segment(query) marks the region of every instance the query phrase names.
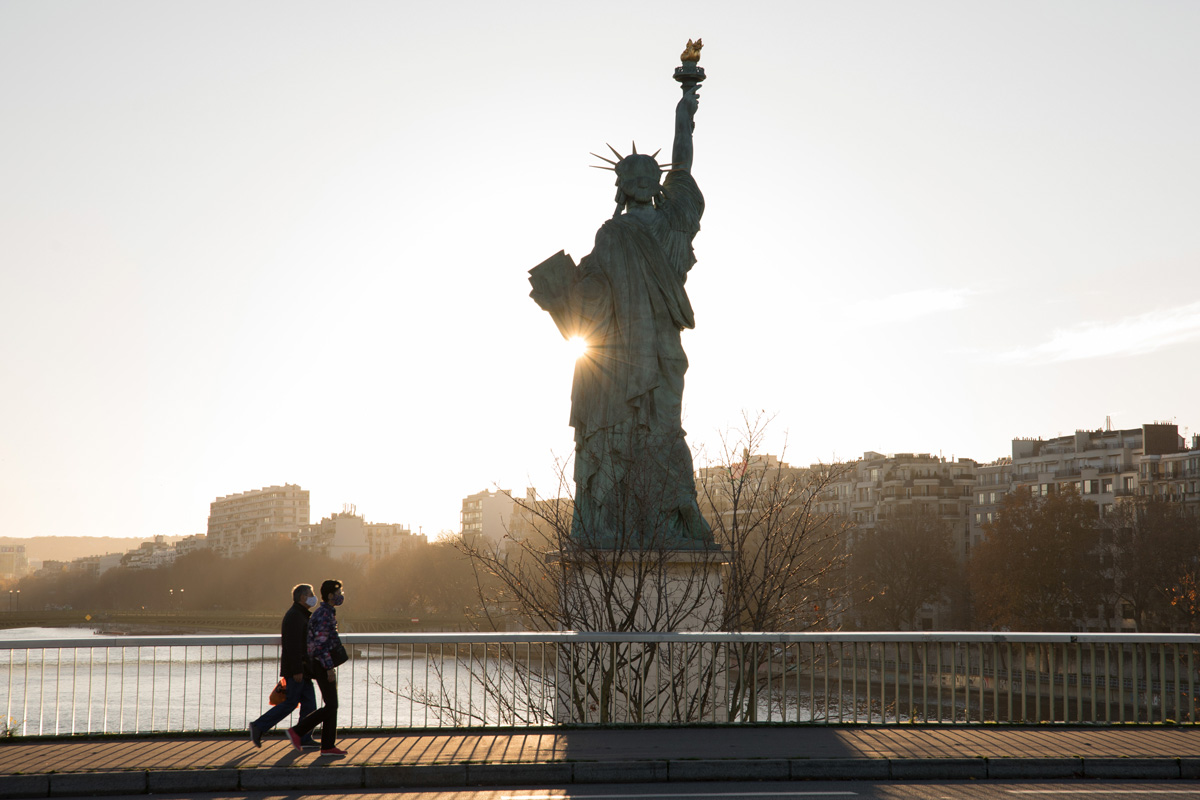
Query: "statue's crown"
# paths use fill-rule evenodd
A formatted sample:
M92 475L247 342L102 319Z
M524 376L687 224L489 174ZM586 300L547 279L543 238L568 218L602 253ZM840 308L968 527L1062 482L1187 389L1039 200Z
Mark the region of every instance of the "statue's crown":
M656 157L661 150L661 148L651 155L639 154L636 149L636 142L632 142L632 153L628 156L623 156L609 144L605 144L619 160L617 161L591 152L591 155L611 165L612 166L590 165L594 168L604 169L616 172L620 175L633 167L635 163L643 163L648 160L656 166L659 172L672 172L675 165L671 163L658 163Z

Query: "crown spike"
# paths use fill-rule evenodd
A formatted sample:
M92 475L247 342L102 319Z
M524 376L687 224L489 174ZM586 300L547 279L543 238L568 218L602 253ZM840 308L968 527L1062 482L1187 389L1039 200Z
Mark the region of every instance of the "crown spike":
M587 165L591 168L601 169L605 170L614 171L615 173L615 167L604 166L600 165Z
M588 153L590 155L615 166L618 162L612 160L594 153Z
M609 144L605 143L614 154L620 160L624 158L618 151Z
M636 155L638 154L636 148L636 143L637 142L633 141L631 143L632 147L632 151L631 153L632 155Z
M651 158L655 158L656 160L657 155L661 152L661 148L660 148L654 152L651 156Z

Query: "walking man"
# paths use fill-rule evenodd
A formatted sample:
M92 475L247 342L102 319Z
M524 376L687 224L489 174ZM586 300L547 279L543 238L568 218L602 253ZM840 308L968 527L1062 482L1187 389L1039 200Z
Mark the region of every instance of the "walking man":
M261 736L286 717L299 705L301 719L315 710L315 694L310 674L306 666L308 625L312 610L317 604L312 585L300 584L292 589L293 604L283 617L281 628L281 643L280 674L286 681L287 694L285 701L272 707L248 726L250 739L254 746L261 748ZM302 747L314 749L318 746L310 737L301 742Z

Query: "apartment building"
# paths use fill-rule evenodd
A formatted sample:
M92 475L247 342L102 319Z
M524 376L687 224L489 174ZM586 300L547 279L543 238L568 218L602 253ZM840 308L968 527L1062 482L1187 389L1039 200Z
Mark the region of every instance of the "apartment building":
M309 525L309 492L296 485L286 484L282 486L273 486L218 498L211 504L206 540L213 551L224 557L238 557L244 555L260 543L280 538L296 540L301 527Z
M365 522L365 527L370 557L373 561L396 553L403 552L428 544L427 536L422 533L414 534L407 524L378 523Z
M317 523L301 527L297 540L301 549L319 552L335 558L359 557L372 561L428 543L424 534L414 536L407 525L366 522L353 505L346 505L341 513L335 513Z
M977 479L978 462L967 458L950 459L930 454L900 453L889 456L868 450L862 458L844 465L845 471L830 483L817 507L821 512L838 514L855 524L856 536L866 535L882 521L923 512L935 516L950 526L956 553L966 559L970 548L968 513Z
M511 491L501 489L494 491L483 491L469 496L463 499L460 517L461 535L466 538L482 537L493 546L498 546L508 532L515 505Z
M29 566L24 545L6 545L0 547L0 578L6 579L19 578L29 572Z
M1146 439L1144 450L1138 462L1138 495L1145 497L1156 496L1182 505L1184 513L1194 516L1200 515L1200 435L1193 435L1190 448L1185 447L1183 438L1173 434L1176 429L1172 425L1163 435Z
M156 569L172 564L179 553L173 544L166 542L166 537L162 535L156 535L153 540L141 543L139 547L125 553L120 560L121 565L134 570Z
M174 545L176 551L177 557L191 554L208 548L208 542L205 534L193 534L184 537Z
M732 529L733 515L759 513L765 503L781 503L788 507L802 504L807 498L813 482L826 467L819 465L808 467L795 467L770 454L754 454L744 453L742 461L729 465L703 467L696 471L697 501L702 514L715 531Z
M1036 495L1045 496L1071 485L1086 499L1095 503L1102 518L1111 512L1115 504L1140 495L1159 494L1180 502L1192 513L1200 512L1200 437L1194 437L1192 450L1187 449L1175 423L1150 423L1137 428L1113 430L1109 427L1046 439L1020 438L1012 440L1012 455L980 467L971 510L971 541L977 544L984 536L984 526L995 519L1005 495L1017 487L1028 487Z
M514 502L508 520L508 535L513 542L531 541L535 547L550 548L558 546L563 534L570 534L574 504L573 498L564 497L545 499L539 498L534 488L527 488L524 502Z

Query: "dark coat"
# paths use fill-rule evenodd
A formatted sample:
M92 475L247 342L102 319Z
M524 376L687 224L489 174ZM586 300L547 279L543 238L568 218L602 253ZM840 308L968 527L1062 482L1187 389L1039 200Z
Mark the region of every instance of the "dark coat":
M294 602L283 618L281 628L281 638L282 642L280 668L280 675L289 678L299 673L307 674L306 664L307 660L307 638L308 622L312 612L304 605Z

